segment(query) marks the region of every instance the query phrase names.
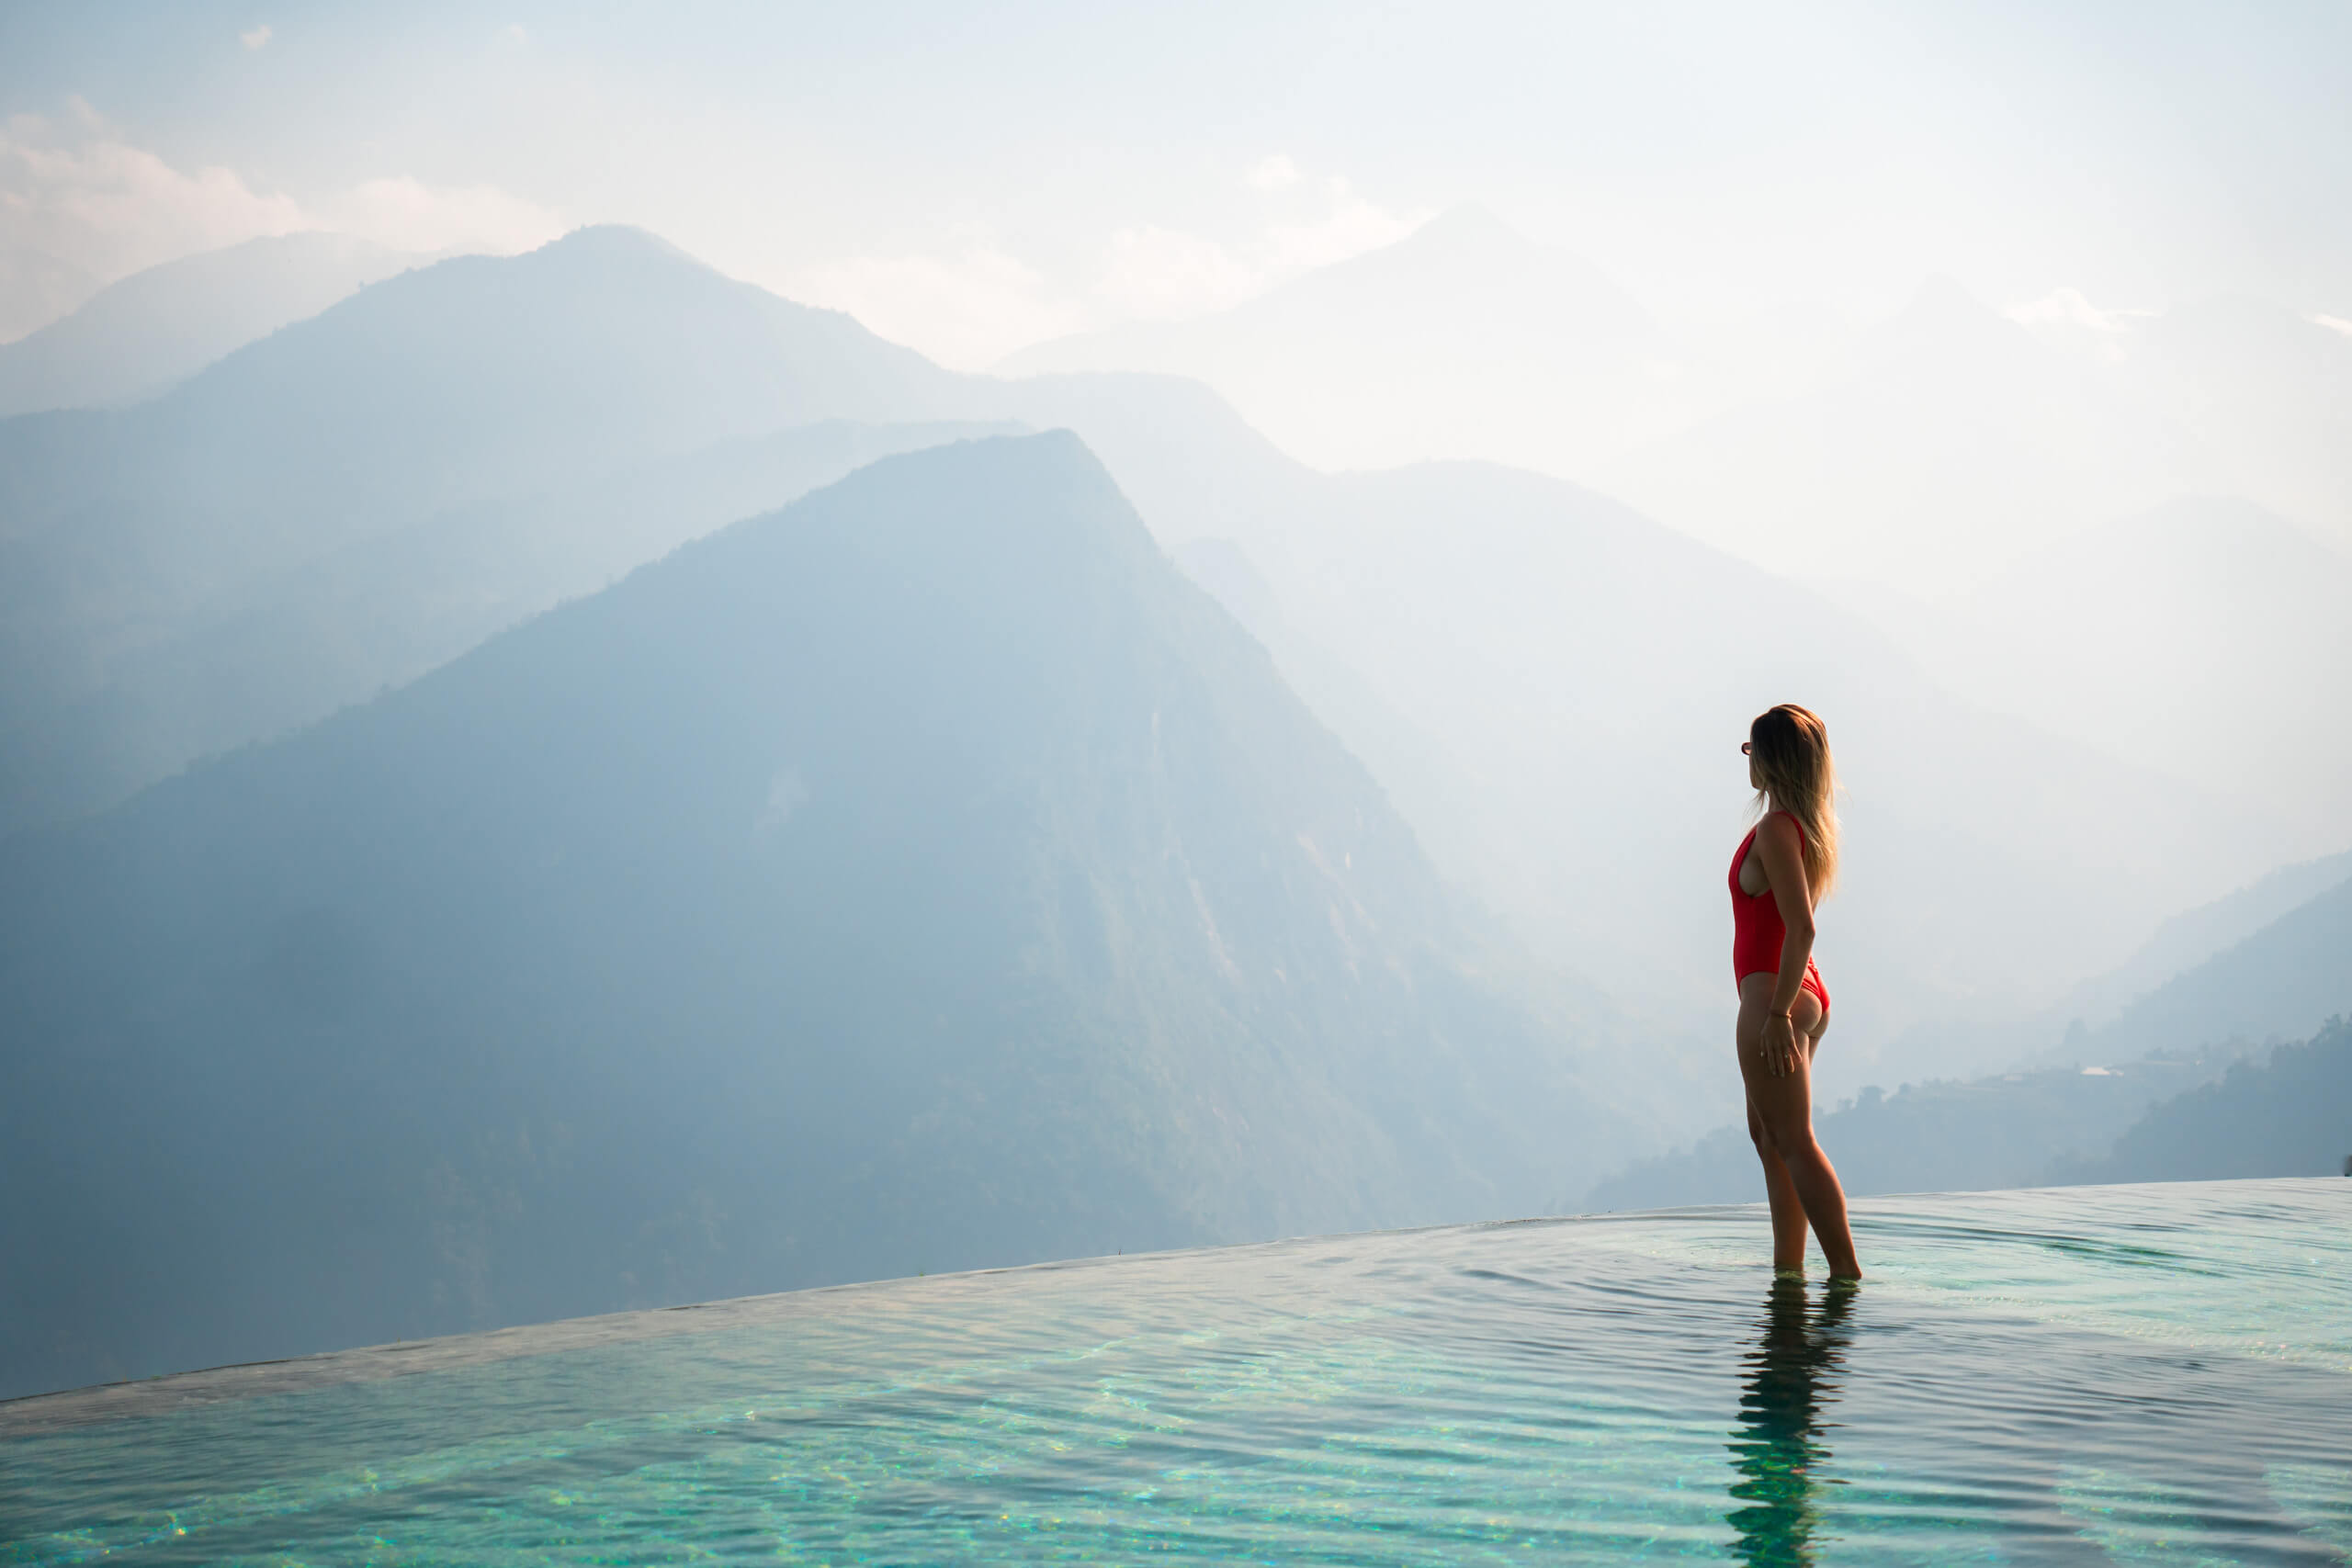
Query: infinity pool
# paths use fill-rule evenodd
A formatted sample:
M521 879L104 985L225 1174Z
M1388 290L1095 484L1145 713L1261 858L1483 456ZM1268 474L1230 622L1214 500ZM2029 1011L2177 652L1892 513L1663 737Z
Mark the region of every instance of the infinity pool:
M2326 1563L2352 1559L2352 1181L2292 1179L1863 1201L1856 1224L1871 1280L1853 1293L1774 1280L1759 1210L1714 1209L1359 1235L876 1284L594 1319L0 1404L0 1562L274 1563L1105 1562L1501 1563L1668 1557L1768 1562Z

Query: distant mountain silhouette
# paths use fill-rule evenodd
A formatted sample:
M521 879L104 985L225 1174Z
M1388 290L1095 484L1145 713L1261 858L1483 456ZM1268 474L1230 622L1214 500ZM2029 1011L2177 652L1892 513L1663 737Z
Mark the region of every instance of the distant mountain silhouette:
M667 496L679 513L669 528L636 522L643 552L614 560L585 517L576 542L537 524L539 577L518 566L510 515L598 491L640 466L816 421L924 419L956 400L960 380L834 313L808 310L723 276L639 231L592 228L519 258L460 257L390 279L225 359L160 400L121 412L49 413L0 422L0 830L101 806L198 754L267 734L421 671L405 622L479 604L513 596L526 614L626 568L732 517L790 499L792 490L762 496L712 510L692 484ZM286 592L357 553L399 558L404 531L437 529L463 550L435 573L373 577L356 621L338 625L339 603L288 604ZM509 622L459 616L464 640L426 642L443 659ZM289 644L263 628L293 613L329 633ZM222 664L186 656L203 647L229 650ZM741 465L720 451L721 476Z
M2109 1038L2099 1032L2141 998L2352 879L2352 851L2280 867L2228 895L2169 918L2121 965L2075 985L2044 1007L2024 1012L1984 1004L1924 1020L1889 1045L1888 1058L1901 1062L1996 1060L2029 1068L2098 1065L2135 1049L2131 1038ZM2245 1021L2201 1032L2198 1039L2260 1039L2304 1032L2328 1011L2303 999L2278 1010L2275 992L2260 990L2227 996Z
M458 257L390 280L225 359L166 397L123 412L52 413L0 423L0 464L10 486L6 540L12 547L72 522L85 561L100 544L128 550L173 547L172 565L224 570L199 551L231 547L272 563L368 534L393 516L494 496L514 494L738 436L826 419L889 420L944 406L957 379L833 312L807 309L728 278L639 230L585 229L522 257ZM195 540L154 538L160 506L174 506L172 529Z
M880 462L783 512L736 525L491 641L418 682L287 738L201 765L102 817L0 843L0 1008L10 1041L0 1100L0 1393L652 1303L1090 1253L1536 1211L1629 1146L1592 1109L1573 1043L1481 978L1494 962L1369 775L1284 688L1261 648L1172 567L1082 446L1057 434L940 447Z
M2275 302L2222 295L2194 301L2100 330L2052 323L2041 333L2082 356L2112 365L2193 434L2208 471L2199 493L2238 496L2316 534L2339 549L2352 550L2352 335Z
M2304 1043L2280 1045L2263 1060L2236 1062L2221 1080L2196 1087L2154 1108L2099 1157L2061 1162L2052 1178L2067 1184L2352 1175L2352 1026L2339 1016Z
M2250 1043L2307 1037L2335 1013L2352 1013L2352 880L2348 878L2122 1009L2114 1020L2069 1045L2089 1062L2105 1054L2176 1051L2237 1041Z
M562 599L596 590L681 543L833 480L878 457L1016 425L964 423L857 424L835 421L729 441L528 494L458 504L247 576L190 614L157 619L140 644L119 651L96 691L25 705L4 731L7 807L17 822L74 814L109 803L201 756L278 733L423 673Z
M153 395L224 355L289 323L309 318L366 286L430 260L337 233L300 233L262 238L148 268L105 288L69 315L0 348L0 418L26 412L126 403Z
M1611 446L1669 343L1645 309L1589 263L1566 252L1535 244L1481 208L1451 209L1398 243L1307 273L1234 309L1182 321L1134 323L1037 345L1012 355L997 368L1009 376L1047 371L1150 371L1198 378L1219 389L1251 423L1305 461L1328 468L1388 467L1403 455L1534 461L1555 470Z
M2281 867L2233 894L2168 919L2125 965L2078 988L2067 999L2077 1018L2086 1012L2101 1026L2139 998L2251 937L2352 879L2352 850L2338 854Z

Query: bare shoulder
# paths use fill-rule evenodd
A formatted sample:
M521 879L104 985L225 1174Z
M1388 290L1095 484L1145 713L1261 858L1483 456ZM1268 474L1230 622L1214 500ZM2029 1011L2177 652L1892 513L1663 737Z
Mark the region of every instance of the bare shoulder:
M1764 817L1758 825L1757 836L1759 847L1767 844L1792 854L1802 852L1803 835L1794 818L1786 812L1775 811Z

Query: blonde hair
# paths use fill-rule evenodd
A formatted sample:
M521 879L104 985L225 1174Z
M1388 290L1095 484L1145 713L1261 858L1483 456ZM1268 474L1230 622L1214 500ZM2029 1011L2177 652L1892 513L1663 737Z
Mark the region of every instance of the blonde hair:
M1792 704L1781 704L1755 718L1750 727L1750 756L1763 784L1754 807L1758 816L1783 809L1795 817L1804 829L1803 856L1812 900L1817 904L1835 886L1838 863L1838 829L1834 801L1838 782L1824 722L1811 711Z

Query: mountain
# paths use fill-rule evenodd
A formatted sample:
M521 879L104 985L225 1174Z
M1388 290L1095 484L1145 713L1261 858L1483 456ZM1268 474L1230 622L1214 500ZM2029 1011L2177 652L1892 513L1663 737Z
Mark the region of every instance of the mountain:
M616 561L593 538L556 539L539 581L513 581L514 525L485 520L596 496L643 466L818 422L925 420L956 400L960 381L833 313L807 310L727 278L635 230L585 230L524 257L463 257L399 276L232 355L158 400L128 410L33 414L0 423L0 831L103 805L201 753L266 735L420 671L397 625L385 649L374 625L482 599L486 573L527 614L602 580L580 572L621 570L728 518L789 500L790 491L717 512L683 491L677 526L650 529L651 547ZM288 604L285 591L353 558L401 554L404 533L457 531L467 548L435 573L376 577L365 587L383 607L310 641L272 640L254 626L290 613L318 621L334 604ZM505 623L473 618L465 640L428 650L445 658ZM729 506L744 499L721 475L710 487ZM206 646L228 652L211 664L183 656Z
M423 673L563 599L596 590L680 544L830 482L880 457L970 435L1021 429L1007 422L872 425L833 421L737 439L517 497L500 497L453 506L245 577L191 613L164 619L110 661L103 686L25 704L5 732L11 815L17 823L69 816L110 803L200 757L278 733Z
M2262 1062L2238 1061L2220 1080L2194 1088L2156 1107L2119 1138L2103 1156L2062 1163L2055 1179L2065 1182L2101 1183L2352 1174L2352 1025L2338 1016L2304 1043L2278 1046Z
M828 419L887 421L943 411L957 378L866 333L845 315L801 307L722 276L638 230L586 228L522 257L460 257L388 279L314 318L239 351L164 397L129 410L39 414L0 423L0 472L7 477L6 545L15 549L70 529L86 560L103 546L122 552L174 546L188 561L227 547L277 561L362 536L395 516L579 479L723 439Z
M2207 792L2260 804L2295 824L2299 854L2340 852L2346 840L2341 804L2352 795L2352 739L2313 716L2352 712L2352 626L2342 607L2352 601L2352 558L2248 502L2178 500L2145 514L2080 531L2018 560L1974 587L1887 617L1889 626L1940 682L1984 705L2083 739L2142 766L2170 773Z
M1589 263L1566 252L1533 243L1481 208L1466 205L1440 215L1400 242L1310 272L1227 311L1180 321L1135 323L1031 347L1000 365L1001 374L1116 370L1170 373L1207 381L1283 449L1319 468L1385 467L1406 457L1481 457L1568 470L1618 441L1672 345L1643 307Z
M2347 879L2127 1006L2111 1021L2068 1043L2090 1060L2104 1053L2157 1049L2172 1051L2233 1041L2250 1043L2307 1037L2336 1013L2352 1013L2352 879Z
M2352 548L2352 333L2260 299L2223 296L2191 301L2161 312L2075 314L2037 324L2037 334L2083 359L2109 366L2145 389L2194 439L2214 475L2205 491L2241 497L2306 529L2340 550Z
M1491 983L1495 950L1460 911L1374 783L1283 685L1262 649L1169 562L1082 446L1057 434L943 446L881 461L784 511L732 526L492 640L420 681L286 738L203 764L96 818L0 843L0 1250L1 1392L643 1304L1106 1251L1533 1212L1632 1145L1591 1108L1579 1050Z
M2281 867L2229 894L2165 920L2145 943L2116 968L2081 982L2050 1003L2023 1012L2000 1007L1998 998L1923 1020L1889 1044L1887 1055L1896 1061L2001 1061L2027 1068L2082 1065L2136 1049L2131 1037L2108 1038L2098 1033L2143 997L2246 940L2352 878L2352 851ZM2261 1039L2300 1032L2326 1015L2326 1009L2297 1004L2282 1016L2268 1006L2268 993L2260 990L2233 998L2245 1021L2200 1032L2198 1041Z
M153 395L234 350L322 310L366 286L422 264L428 259L344 235L311 232L263 238L151 267L107 287L66 317L0 347L0 418L26 412L128 403Z
M1874 1088L1816 1119L1821 1139L1855 1193L1973 1190L2054 1183L2324 1173L2352 1151L2352 1144L2323 1159L2317 1151L2340 1134L2352 1137L2352 1090L2345 1083L2345 1014L2352 1012L2352 879L2315 896L2245 939L2143 995L2101 1028L2071 1032L2062 1051L2070 1063L1964 1080L1939 1077L1887 1093ZM1723 1126L1687 1149L1638 1161L1592 1189L1584 1206L1609 1210L1755 1200L1762 1182L1743 1125ZM2242 1060L2251 1046L2303 1037L2313 1044L2272 1053L2273 1069L2252 1070ZM2213 1134L2204 1145L2173 1142L2192 1135L2192 1124Z
M1209 514L1279 493L1295 468L1203 388L1160 377L1071 377L1008 383L950 375L833 313L808 310L731 280L636 230L592 228L519 258L467 257L396 276L232 355L158 400L132 410L40 414L0 423L0 834L100 809L198 757L269 736L408 680L517 620L585 591L732 519L779 505L878 455L994 429L1078 427L1149 494L1154 513Z
M2352 851L2281 868L2229 896L2166 920L2146 944L2119 969L2076 989L2067 999L2070 1010L2061 1016L2103 1026L2138 998L2246 940L2287 916L2352 880Z
M0 422L0 484L27 498L23 536L0 547L0 825L57 820L98 808L203 755L266 738L409 680L487 636L736 516L765 510L876 455L996 427L1072 428L1099 454L1164 546L1224 585L1254 576L1263 604L1238 604L1315 711L1368 763L1446 874L1507 918L1544 964L1637 1004L1661 1044L1626 1092L1686 1133L1736 1108L1719 1059L1724 1016L1720 881L1745 792L1732 748L1754 711L1793 695L1828 712L1854 789L1851 880L1825 941L1840 1011L1833 1080L1847 1087L1913 1070L1886 1052L1910 1025L1983 1004L2030 1008L2123 959L2165 916L2245 882L2291 852L2261 814L1951 699L1883 635L1802 590L1571 484L1473 463L1329 477L1289 458L1201 383L1135 373L955 378L830 314L792 307L630 231L585 231L526 257L452 262L387 281L236 355L141 409ZM1759 644L1758 617L1788 612L1796 627ZM1939 1060L1987 1068L2008 1054Z

